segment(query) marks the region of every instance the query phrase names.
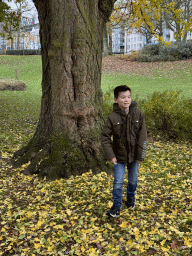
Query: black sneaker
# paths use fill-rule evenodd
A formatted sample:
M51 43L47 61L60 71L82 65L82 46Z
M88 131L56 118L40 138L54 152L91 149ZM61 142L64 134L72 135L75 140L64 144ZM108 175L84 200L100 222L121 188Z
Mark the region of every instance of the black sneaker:
M125 202L125 203L128 209L129 208L131 207L133 210L135 207L135 197L131 197L126 199L128 200Z
M120 208L116 207L113 206L110 210L108 210L106 214L109 216L114 217L119 217L120 215Z

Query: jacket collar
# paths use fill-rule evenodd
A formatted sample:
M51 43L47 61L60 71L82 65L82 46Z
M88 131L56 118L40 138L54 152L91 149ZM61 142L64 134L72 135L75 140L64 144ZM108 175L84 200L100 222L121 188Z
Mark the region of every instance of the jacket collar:
M125 112L126 111L121 110L121 109L118 104L119 103L114 103L113 106L113 111L121 115L126 116L127 116ZM129 113L132 112L133 109L138 106L138 103L136 101L132 101L130 106L129 109Z

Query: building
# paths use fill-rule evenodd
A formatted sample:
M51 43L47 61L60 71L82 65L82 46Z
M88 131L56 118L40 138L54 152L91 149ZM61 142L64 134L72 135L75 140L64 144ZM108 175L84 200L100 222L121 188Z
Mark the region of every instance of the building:
M141 48L146 44L146 40L145 36L144 36L140 33L137 32L133 30L132 33L125 33L125 41L124 45L125 43L124 53L127 54L133 51L137 51Z
M125 31L127 30L122 30L121 28L117 27L113 29L112 36L112 53L117 54L128 54L132 52L133 51L137 51L143 47L147 43L146 41L146 37L142 34L136 31L137 30L133 30L130 32ZM163 30L163 38L168 42L176 42L174 35L174 31L171 30L165 27ZM188 40L192 39L192 32L188 31L186 40ZM153 38L152 36L151 43L157 43L157 41L154 36Z
M36 24L34 18L26 17L21 17L21 20L19 28L16 31L14 30L11 31L11 27L9 32L12 37L13 38L8 40L5 36L0 36L0 51L3 51L11 49L39 49L41 48L40 44L39 29L39 22L37 23ZM3 23L1 23L0 26L0 31L2 35L3 33Z
M128 54L132 52L132 51L136 51L143 47L146 43L146 37L139 33L134 30L132 32L128 32L119 28L117 28L113 30L112 35L112 52L115 53L119 53Z

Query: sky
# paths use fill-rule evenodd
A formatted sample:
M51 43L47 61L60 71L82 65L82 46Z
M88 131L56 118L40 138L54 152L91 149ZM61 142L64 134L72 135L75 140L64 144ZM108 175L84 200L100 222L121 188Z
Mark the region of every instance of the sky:
M37 10L36 9L32 0L26 0L27 4L28 2L28 7L25 9L29 11L24 11L23 16L27 17L31 17L31 18L35 16L35 23L37 22L38 18ZM9 2L6 0L3 1L8 4L13 10L17 9L17 5L14 2L14 1Z

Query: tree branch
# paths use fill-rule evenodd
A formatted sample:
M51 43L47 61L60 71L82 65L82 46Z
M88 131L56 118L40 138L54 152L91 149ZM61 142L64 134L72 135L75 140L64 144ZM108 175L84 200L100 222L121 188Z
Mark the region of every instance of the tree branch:
M98 5L98 6L100 10L103 14L104 18L105 16L105 20L106 22L109 18L112 12L114 4L117 0L99 0Z

